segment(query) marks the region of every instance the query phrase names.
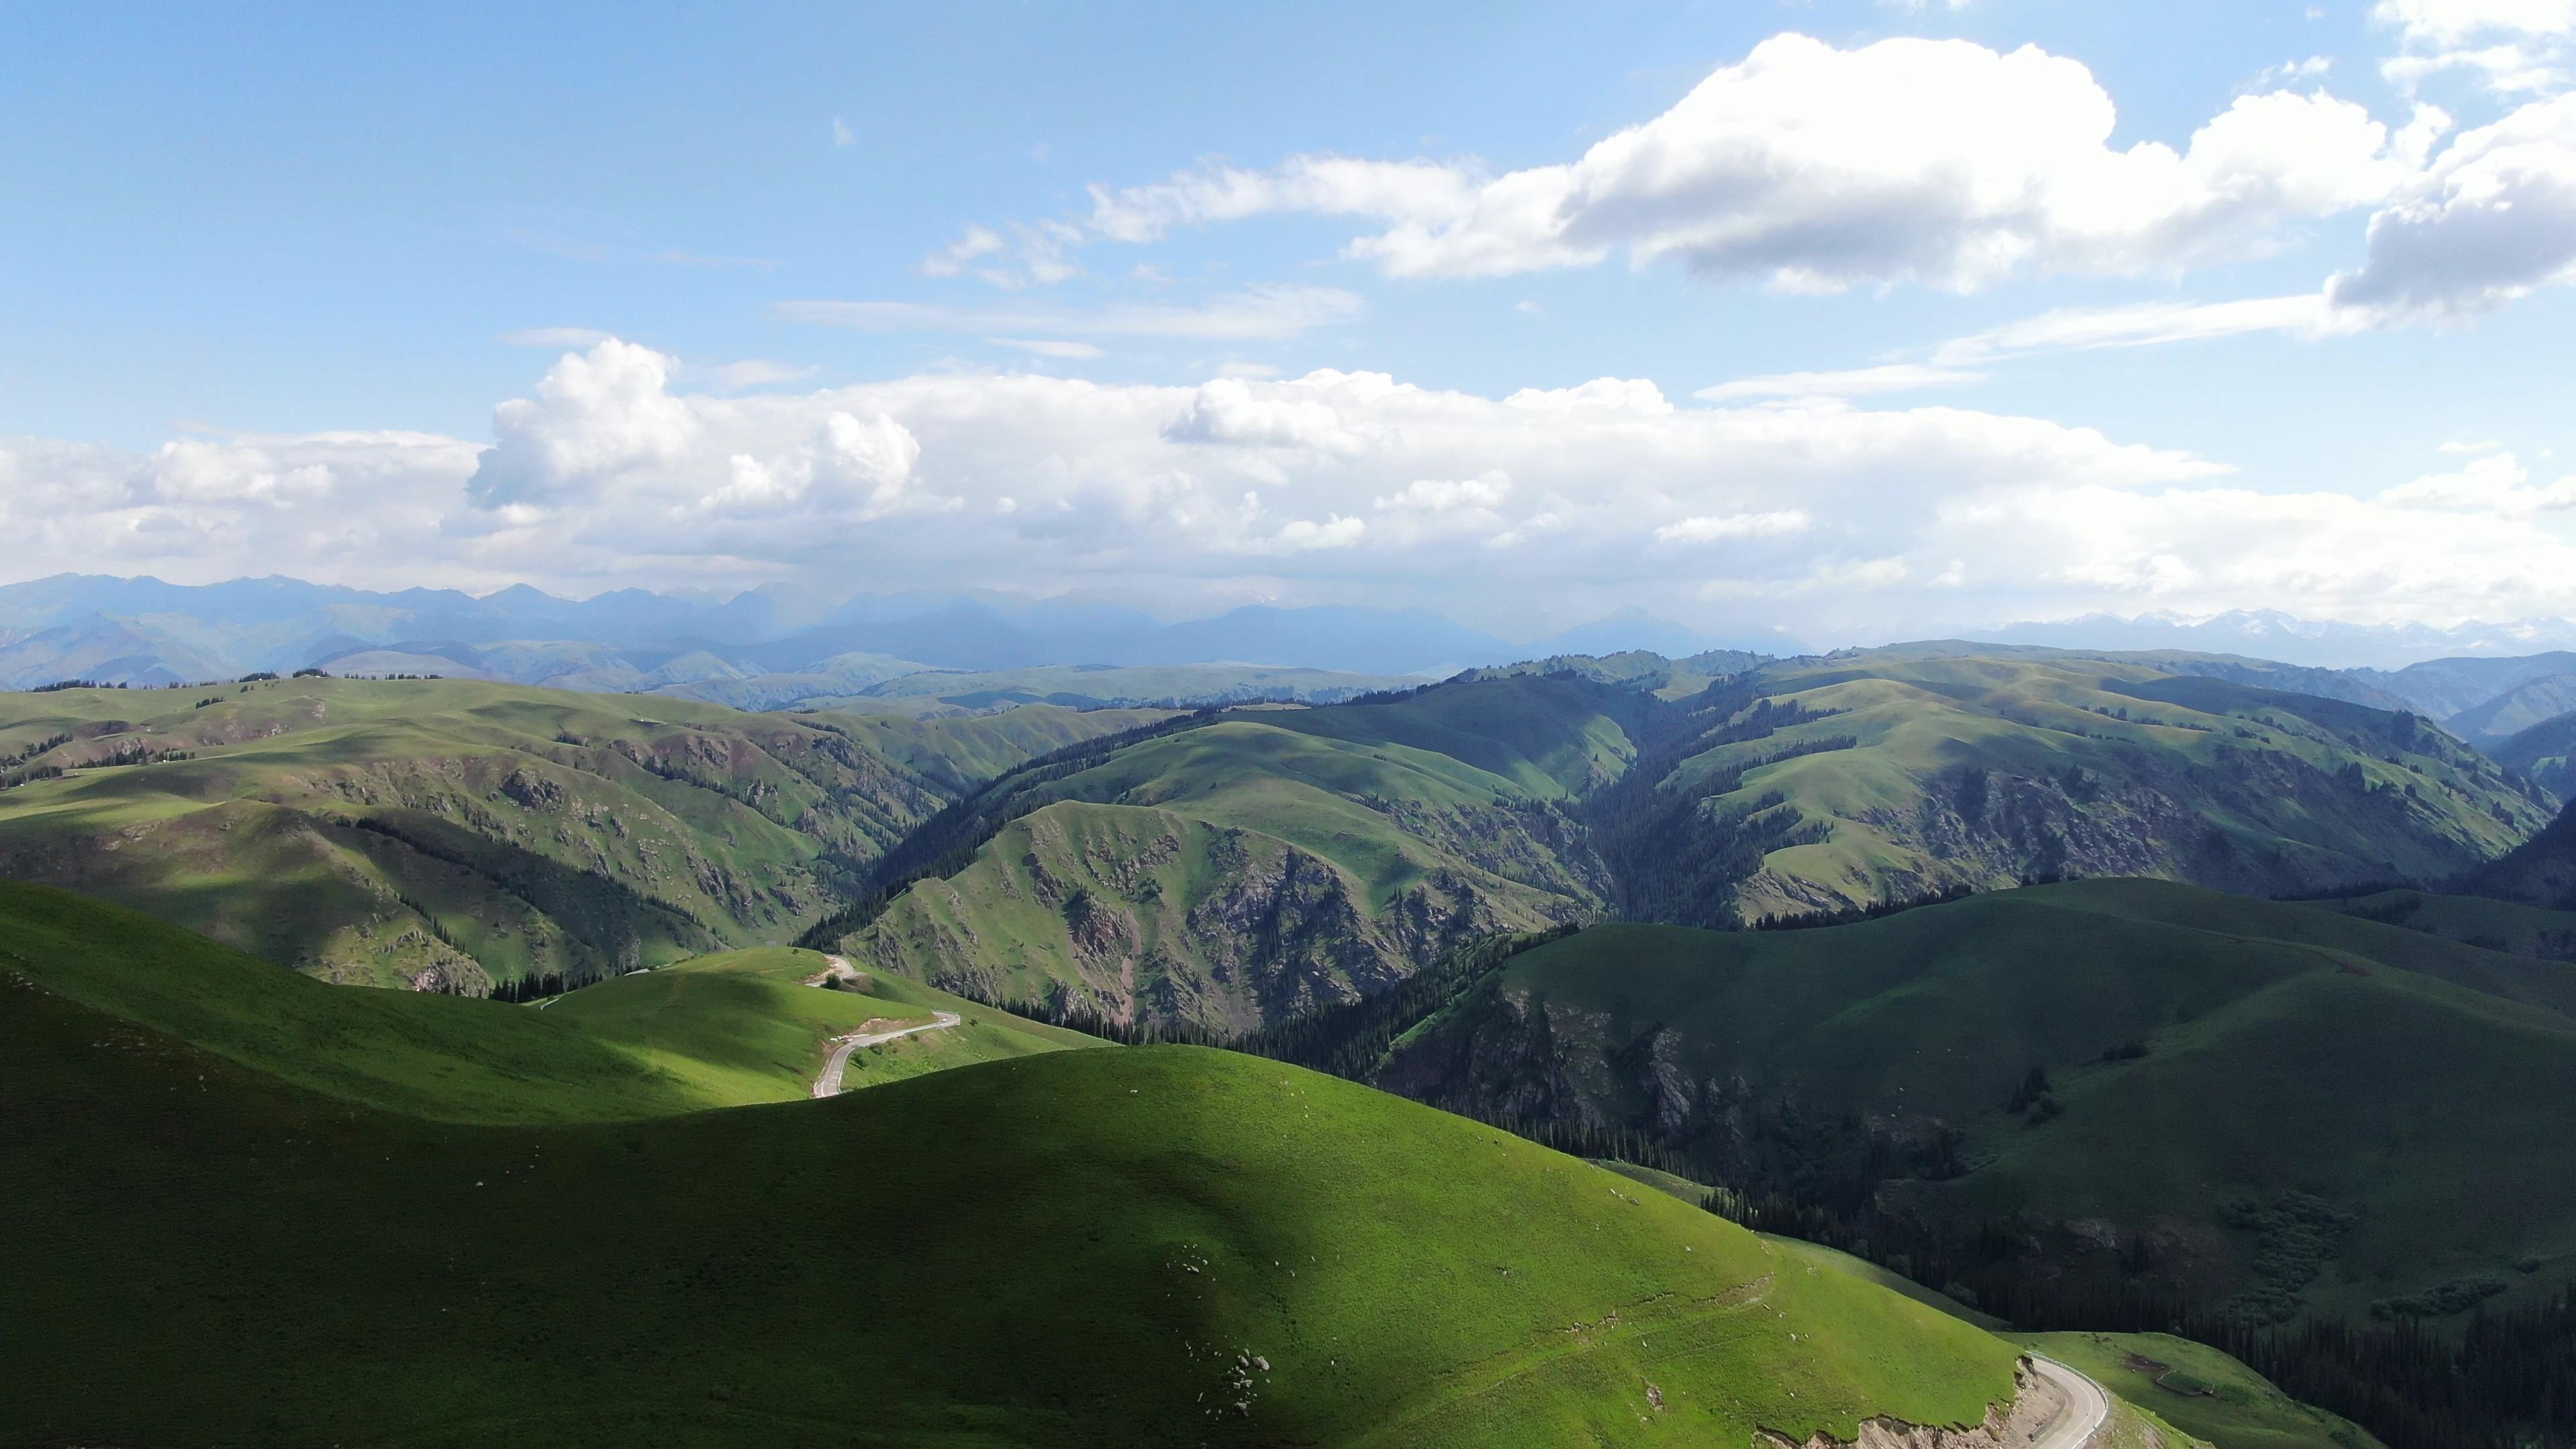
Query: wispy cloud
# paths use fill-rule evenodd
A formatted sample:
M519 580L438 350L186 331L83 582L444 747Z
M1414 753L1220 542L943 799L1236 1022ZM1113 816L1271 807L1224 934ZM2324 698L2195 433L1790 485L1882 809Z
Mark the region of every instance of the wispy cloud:
M776 304L774 311L786 320L880 332L956 332L1003 338L1020 334L1191 338L1213 340L1279 339L1312 329L1356 321L1366 314L1365 302L1352 293L1333 288L1270 286L1243 289L1197 305L1119 304L1093 310L1040 306L970 306L888 301L795 300Z
M1743 399L1864 396L1930 388L1969 385L1984 380L1985 373L1948 366L1907 363L1830 371L1803 371L1737 379L1699 390L1692 395L1706 401L1725 402Z
M509 346L549 348L587 349L611 338L616 334L593 328L557 326L520 329L501 334L498 340Z
M1026 339L1003 337L995 337L986 339L995 345L1017 349L1041 357L1072 360L1089 360L1104 356L1103 350L1095 345L1079 341L1060 339Z
M2323 295L2313 293L2212 303L2158 302L2113 307L2058 309L1943 343L1932 355L1935 368L1956 368L2028 354L2148 346L2271 331L2314 337L2351 329L2351 323L2335 319Z
M844 118L836 116L832 120L831 127L833 141L836 147L848 147L856 145L857 137Z

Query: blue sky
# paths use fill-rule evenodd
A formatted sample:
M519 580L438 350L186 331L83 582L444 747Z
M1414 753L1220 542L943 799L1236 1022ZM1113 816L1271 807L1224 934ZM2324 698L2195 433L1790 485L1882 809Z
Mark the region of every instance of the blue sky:
M2576 613L2567 368L2576 331L2576 109L2561 104L2576 8L2565 0L1859 3L1773 6L1046 6L386 11L37 6L11 12L0 67L0 516L48 545L8 568L466 584L972 586L1112 594L1183 612L1249 599L1431 603L1485 626L1532 631L1632 604L1711 629L1775 624L1827 638L2065 614L2262 606L2359 619ZM2181 181L2136 162L2141 143L2177 150L2248 98L2280 100ZM1495 198L1563 171L1559 230L1539 237ZM1660 170L1586 162L1592 147L1638 126L1669 144ZM1924 147L1922 195L1846 165ZM2193 306L2269 301L2262 326L2222 337ZM2117 114L2108 138L2026 145L2082 129L2087 88ZM1961 343L2055 313L2049 341ZM1317 181L1314 157L1389 169ZM1730 171L1749 135L1775 151Z

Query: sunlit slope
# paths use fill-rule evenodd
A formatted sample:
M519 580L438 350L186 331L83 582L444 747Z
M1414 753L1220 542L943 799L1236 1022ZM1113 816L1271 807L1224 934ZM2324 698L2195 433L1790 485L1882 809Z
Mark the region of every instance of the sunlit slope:
M1462 1109L1647 1129L1739 1177L1819 1193L1852 1180L1876 1184L1880 1203L1970 1228L1994 1215L2020 1215L2071 1266L2101 1273L2146 1271L2208 1303L2244 1294L2249 1313L2320 1304L2348 1313L2451 1281L2496 1276L2508 1292L2555 1280L2522 1270L2566 1263L2576 1227L2576 1155L2559 1123L2576 1076L2576 967L2489 952L2315 908L2251 901L2159 882L2110 880L2003 893L1842 927L1779 933L1714 933L1667 927L1601 926L1526 953L1403 1042L1380 1080L1423 1099ZM2312 1195L2347 1217L2310 1277L2267 1268L2261 1226L2230 1214L2240 1200L2268 1212L2286 1191ZM2036 1067L2051 1105L2035 1110L2023 1088Z
M929 726L743 713L689 701L581 694L465 681L356 681L307 678L182 690L70 690L0 696L0 755L25 755L15 772L71 771L0 791L0 874L51 881L132 905L282 963L342 982L419 985L472 994L529 974L589 978L764 939L787 939L840 902L868 861L955 794L954 779L1052 747L1055 735L1109 732L1136 722L1129 715L1058 712Z
M818 953L790 948L755 948L696 959L657 971L618 978L566 994L539 1009L577 1025L594 1038L686 1083L711 1106L775 1102L807 1095L836 1038L930 1023L941 1010L960 1015L960 1025L894 1040L851 1055L841 1081L850 1089L973 1063L1100 1043L1093 1038L1017 1018L900 978L878 975L830 989L810 983L829 979L827 959Z
M821 957L788 951L745 952L590 986L538 1007L423 993L344 990L304 977L137 913L43 886L0 881L0 964L43 988L305 1088L407 1115L461 1122L538 1122L637 1118L806 1096L834 1038L875 1020L928 1021L938 1009L972 1009L972 1021L917 1047L906 1042L856 1056L844 1084L854 1087L968 1062L1056 1049L1088 1039L942 998L911 982L886 982L884 995L817 989L780 976L798 966L820 971Z
M2414 717L2204 678L2172 678L2138 663L2036 651L1979 655L1913 646L1765 667L1740 687L1802 715L1797 722L1685 758L1664 782L1678 792L1712 791L1702 812L1721 819L1771 812L1754 835L1763 861L1734 891L1745 918L1801 914L1963 886L1994 888L2036 875L2156 875L2257 894L2448 877L2512 848L2546 821L2548 811L2483 757Z
M1577 825L1558 802L1570 780L1617 766L1619 733L1600 708L1553 688L1515 707L1508 684L1476 711L1421 705L1450 689L1400 704L1292 711L1236 718L1137 744L1048 788L1051 801L1006 825L956 874L921 882L846 945L872 966L1003 1000L1074 1002L1122 1019L1181 1021L1222 1029L1256 1026L1381 989L1476 935L1544 925L1598 908L1602 878ZM1491 736L1471 736L1462 720L1480 715L1494 724Z
M1973 1423L2012 1388L2012 1349L1937 1312L1837 1274L1815 1274L1724 1221L1512 1137L1349 1084L1250 1058L1182 1048L1076 1051L968 1068L829 1100L625 1124L514 1129L431 1125L309 1092L14 980L0 1014L11 1192L0 1198L13 1310L0 1321L0 1443L1020 1445L1746 1443L1757 1427L1850 1439L1863 1416Z

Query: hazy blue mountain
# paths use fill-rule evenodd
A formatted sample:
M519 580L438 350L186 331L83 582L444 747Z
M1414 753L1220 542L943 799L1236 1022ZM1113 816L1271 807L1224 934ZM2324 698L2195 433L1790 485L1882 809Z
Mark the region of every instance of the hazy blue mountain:
M2459 657L2508 657L2576 646L2576 622L2558 619L2492 624L2474 622L2447 629L2420 624L2363 625L2302 619L2277 610L2233 611L2195 622L2164 614L2127 618L2104 614L2059 621L2017 623L1968 636L1979 641L2127 651L2177 650L2239 655L2315 667L2396 671L2423 661ZM2427 712L2443 717L2466 705Z

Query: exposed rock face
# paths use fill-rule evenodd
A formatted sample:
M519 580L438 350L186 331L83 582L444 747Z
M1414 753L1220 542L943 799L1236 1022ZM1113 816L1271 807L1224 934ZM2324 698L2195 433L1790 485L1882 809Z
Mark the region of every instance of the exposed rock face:
M1183 1022L1218 1031L1244 1030L1359 999L1395 984L1462 943L1492 932L1541 927L1576 903L1461 867L1402 860L1407 883L1377 890L1342 863L1260 831L1212 824L1165 810L1062 802L1010 824L954 877L922 882L847 945L877 966L975 995L1097 1012L1115 1022Z

